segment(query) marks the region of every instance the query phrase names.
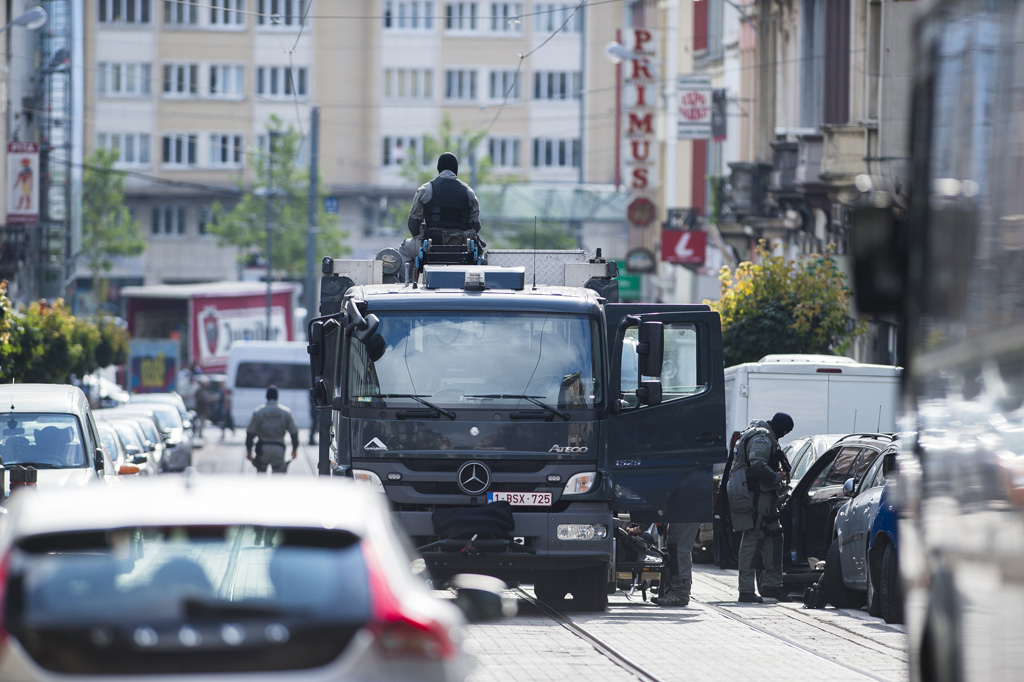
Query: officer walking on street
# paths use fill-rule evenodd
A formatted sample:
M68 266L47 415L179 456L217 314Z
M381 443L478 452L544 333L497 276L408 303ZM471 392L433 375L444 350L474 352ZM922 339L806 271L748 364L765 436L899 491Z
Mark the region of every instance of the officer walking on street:
M286 473L289 461L285 459L286 450L285 439L286 434L290 435L292 444L291 460L298 456L299 436L297 423L290 409L278 402L279 393L276 386L272 385L267 388L266 394L267 402L255 410L246 432L246 444L247 458L256 468L258 472L265 473L269 466L274 473Z
M739 602L762 603L764 597L771 597L781 601L789 601L782 584L783 531L779 518L778 505L789 483L789 464L777 441L792 431L794 423L790 415L779 411L768 421L754 420L738 439L733 455L728 491L733 531L742 531L738 560ZM764 570L760 597L755 592L755 572L759 558Z

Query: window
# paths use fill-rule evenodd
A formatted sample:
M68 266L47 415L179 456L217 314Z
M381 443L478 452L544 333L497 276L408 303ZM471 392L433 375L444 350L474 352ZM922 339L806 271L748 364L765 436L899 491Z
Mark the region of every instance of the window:
M98 0L97 6L99 23L144 24L150 24L150 10L151 0Z
M419 137L387 136L383 138L381 167L397 167L402 165L407 158L419 159L421 164L425 164L426 160L418 156L418 151L421 147Z
M207 235L209 226L213 223L213 208L209 205L202 205L198 207L198 233L201 237Z
M151 65L147 63L127 62L97 62L97 81L99 96L114 97L148 96L151 92Z
M228 27L243 27L245 24L245 0L208 0L210 7L210 23L213 26Z
M853 475L852 471L863 449L859 446L847 446L842 448L830 465L825 467L811 486L810 491L821 487L831 485L843 485L846 480Z
M450 31L473 31L477 30L478 11L476 2L448 2L446 8L446 29Z
M384 98L398 100L431 100L433 95L433 71L429 69L385 69L384 84Z
M210 166L217 168L242 168L244 150L243 143L244 137L240 134L227 134L215 133L211 135L210 156Z
M490 27L491 32L517 34L522 33L522 24L523 4L515 2L494 2L489 5L491 10Z
M446 70L446 80L445 99L452 100L457 100L472 101L476 99L476 71L470 70Z
M519 100L521 97L521 92L520 83L515 70L507 70L503 71L493 71L490 73L489 94L489 98L493 100L503 100L507 97L511 100Z
M307 13L309 0L258 0L258 10L257 23L261 26L280 26L298 29Z
M539 71L534 73L534 99L541 100L552 100L579 99L582 86L582 75L578 72L554 71Z
M257 76L256 91L258 95L273 97L290 97L295 96L308 97L308 68L300 67L290 70L286 67L257 67Z
M166 166L192 167L196 166L196 154L197 134L167 134L162 137L162 163Z
M580 153L579 140L573 139L559 139L533 138L533 167L537 168L550 167L578 167L580 163Z
M187 234L187 206L183 204L173 204L169 205L157 205L152 208L152 218L151 231L154 236L170 236L179 237Z
M136 166L148 166L151 162L151 136L146 133L99 132L97 136L97 146L102 148L117 149L120 153L119 158L115 165L119 167Z
M489 141L489 155L494 167L518 168L520 165L521 143L518 138L508 138L492 137Z
M163 65L163 92L165 96L178 97L196 96L198 92L198 64L174 63L169 63Z
M536 31L544 33L551 33L560 29L560 33L582 33L582 12L577 11L577 4L559 3L537 3L534 10Z
M220 98L241 98L245 95L244 80L244 65L212 64L209 68L209 96Z
M386 0L384 4L384 29L389 30L431 30L434 26L434 2L418 0Z
M198 7L194 4L190 2L180 2L176 0L164 0L164 24L181 26L194 25L198 24Z

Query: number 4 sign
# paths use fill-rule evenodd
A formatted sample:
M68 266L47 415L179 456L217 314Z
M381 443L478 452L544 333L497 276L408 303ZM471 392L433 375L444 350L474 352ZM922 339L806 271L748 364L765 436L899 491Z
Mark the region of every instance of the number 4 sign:
M684 231L672 230L663 230L661 234L661 260L665 262L689 265L702 265L705 261L707 238L707 232L700 230L688 230Z

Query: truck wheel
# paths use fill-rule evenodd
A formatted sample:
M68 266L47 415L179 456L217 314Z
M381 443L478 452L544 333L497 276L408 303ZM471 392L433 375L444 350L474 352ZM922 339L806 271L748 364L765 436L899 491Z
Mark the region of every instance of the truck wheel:
M564 581L558 576L547 576L549 577L538 578L534 584L534 591L538 600L549 606L556 608L563 608L566 595L569 591Z
M838 540L834 540L828 551L824 570L823 581L827 601L835 607L840 609L849 608L857 608L863 604L863 595L857 591L849 589L844 585L841 570Z
M607 581L607 569L604 565L599 567L582 570L570 590L573 596L573 604L576 611L604 611L608 604Z
M882 564L880 596L881 608L881 615L886 623L899 623L903 622L902 592L898 567L898 557L894 546L887 546L883 555Z

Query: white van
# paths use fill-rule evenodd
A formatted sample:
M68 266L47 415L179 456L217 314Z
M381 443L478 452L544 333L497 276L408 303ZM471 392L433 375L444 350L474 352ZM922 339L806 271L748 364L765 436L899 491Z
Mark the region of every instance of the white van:
M754 419L768 420L777 412L786 412L794 418L794 430L779 442L784 446L792 439L807 435L865 432L895 433L899 383L902 367L860 363L848 357L806 354L767 355L758 362L746 363L726 368L724 372L726 392L726 432L730 440Z
M269 385L275 385L279 390L279 401L291 409L300 429L309 429L311 424L310 389L311 384L307 344L303 342L237 341L229 348L226 386L231 392L231 412L236 428L245 429L255 409L266 401L266 390Z

